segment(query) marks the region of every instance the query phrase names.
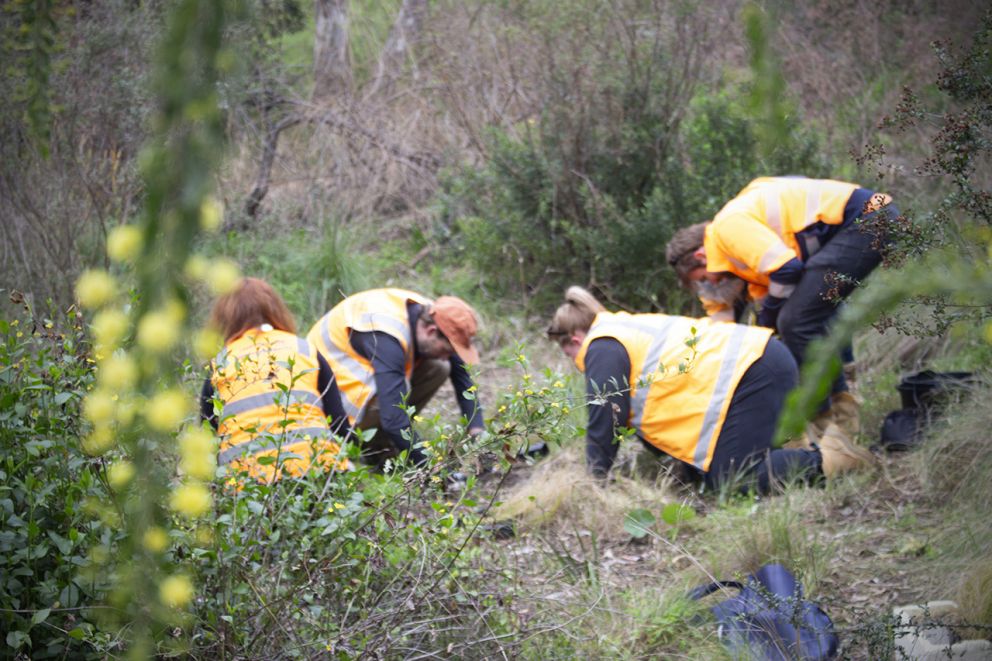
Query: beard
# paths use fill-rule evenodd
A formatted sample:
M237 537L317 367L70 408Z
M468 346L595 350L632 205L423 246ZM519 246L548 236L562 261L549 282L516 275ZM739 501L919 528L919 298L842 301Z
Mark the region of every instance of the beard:
M732 308L737 301L742 299L746 284L744 280L732 275L726 275L715 283L705 280L700 280L695 283L695 287L697 292L700 297L707 300L724 304Z

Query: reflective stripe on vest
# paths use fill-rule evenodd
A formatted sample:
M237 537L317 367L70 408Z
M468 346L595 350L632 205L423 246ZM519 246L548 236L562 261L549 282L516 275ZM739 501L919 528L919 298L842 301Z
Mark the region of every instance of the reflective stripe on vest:
M716 383L716 388L712 395L704 417L703 426L698 438L693 460L693 466L704 471L710 447L715 441L717 431L720 427L719 423L721 411L725 400L732 395L731 385L732 381L731 377L740 355L743 341L749 328L741 325L734 325L725 352Z
M279 433L271 435L264 433L249 439L237 445L233 445L221 451L218 456L218 464L226 464L244 455L253 455L265 450L279 449L296 444L302 441L310 443L315 439L319 439L327 435L327 427L313 427L307 428L294 429L283 434ZM299 453L280 451L280 458L287 457L301 459L303 458Z

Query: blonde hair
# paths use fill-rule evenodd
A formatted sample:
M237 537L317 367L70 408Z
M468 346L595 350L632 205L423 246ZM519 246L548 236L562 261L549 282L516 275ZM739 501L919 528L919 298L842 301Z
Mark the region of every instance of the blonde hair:
M563 336L569 337L578 331L588 331L592 324L596 314L607 310L588 290L578 286L570 286L565 293L565 302L556 311L546 332L550 339L557 339Z
M227 342L248 330L269 323L274 329L296 334L296 326L292 315L282 299L268 283L257 278L245 277L235 291L221 297L214 304L209 325L225 336L223 341Z

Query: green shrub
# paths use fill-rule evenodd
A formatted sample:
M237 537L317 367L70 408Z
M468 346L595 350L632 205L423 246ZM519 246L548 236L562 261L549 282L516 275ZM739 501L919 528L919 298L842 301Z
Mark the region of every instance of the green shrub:
M799 173L815 176L826 173L818 159L816 139L792 119L786 140L777 145L769 160L762 160L754 127L746 109L731 99L732 93L699 96L693 103L685 123L671 127L664 122L665 116L651 107L651 95L641 98L628 89L636 108L590 117L594 125L580 129L568 123L569 105L547 110L533 129L516 138L508 132L493 130L488 141L489 158L483 166L452 171L443 182L442 213L454 225L453 238L458 259L471 259L487 282L505 296L542 292L546 301L558 297L565 286L575 282L590 283L611 301L639 309L687 310L691 299L680 289L664 258L665 244L677 228L709 218L755 175ZM581 140L581 149L570 146Z
M20 309L7 306L0 320L0 457L0 627L7 635L0 643L1 655L27 654L34 658L82 656L89 648L79 640L93 637L95 610L108 587L104 578L87 574L90 549L111 542L117 534L111 520L92 517L92 506L105 496L103 464L79 450L80 402L94 380L79 316L72 312L67 315L36 316L16 291L9 296Z

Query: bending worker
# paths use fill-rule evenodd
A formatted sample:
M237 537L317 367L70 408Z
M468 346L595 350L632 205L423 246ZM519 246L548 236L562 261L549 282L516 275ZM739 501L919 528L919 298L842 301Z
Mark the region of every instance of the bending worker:
M585 374L589 401L586 450L588 470L600 478L608 473L617 454L617 430L632 428L644 444L690 465L703 475L707 486L716 487L736 477L743 478L740 488L768 492L775 483L793 478L809 481L821 475L832 476L870 461L870 454L851 445L835 425L828 428L819 445L806 449L770 449L785 396L798 379L795 360L769 329L658 314L609 313L587 290L573 286L566 293L566 301L556 312L547 332Z
M852 183L797 177L766 177L753 180L710 221L686 227L676 233L667 246L666 258L683 284L696 289L710 317L733 322L734 303L743 296L759 302L758 324L776 329L798 363L802 364L808 343L825 334L841 300L880 263L886 219L892 222L900 215L888 195L876 193ZM833 386L834 395L848 390L842 373Z
M483 419L472 379L465 366L478 362L478 354L471 342L477 331L477 317L471 307L458 297L443 296L434 301L419 294L399 289L376 289L358 293L344 299L313 326L308 337L328 361L335 373L348 419L358 429L378 429L362 455L375 464L404 451L416 465L427 460L413 435L407 407L420 411L447 379L451 380L460 410L468 421L468 432L473 435L483 431Z
M323 470L349 468L334 437L347 434L349 426L330 367L311 344L296 335L295 321L280 296L263 280L245 277L235 291L218 299L212 310L210 325L224 336L225 346L211 364L211 374L204 382L201 394L201 418L208 420L221 437L218 463L268 483L285 474L298 478L316 464ZM215 411L215 398L222 404Z

